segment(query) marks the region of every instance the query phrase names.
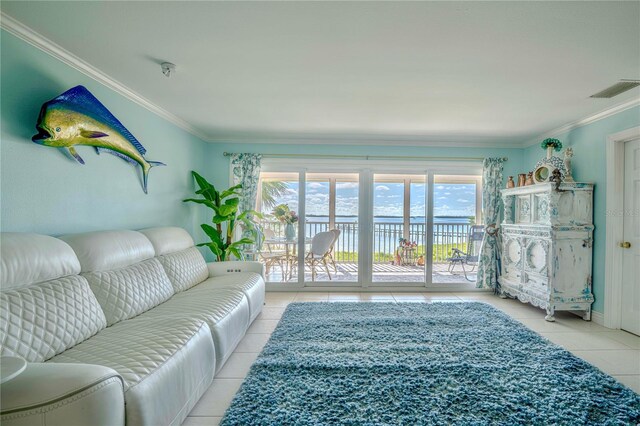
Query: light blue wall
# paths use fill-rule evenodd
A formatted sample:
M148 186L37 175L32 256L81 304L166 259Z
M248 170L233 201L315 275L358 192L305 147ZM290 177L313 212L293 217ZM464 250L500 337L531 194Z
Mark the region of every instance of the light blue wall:
M594 239L593 291L596 300L593 306L594 311L603 312L604 306L604 277L606 205L606 166L605 145L607 136L633 127L640 126L640 107L634 107L609 117L575 129L564 134L554 135L563 142L563 147L573 147L574 153L572 167L574 179L579 182L595 183L594 200L594 222L595 226ZM536 145L526 149L524 155L524 165L526 170L532 170L536 162L546 154L540 146Z
M208 149L207 156L213 169L212 176L217 185L227 185L229 174L229 159L223 156L223 152L261 153L268 154L302 154L339 155L406 156L463 157L509 157L504 169L505 183L507 176L516 174L522 169L523 149L454 148L441 148L389 145L382 146L342 145L301 145L267 144L227 143L225 144L212 144ZM305 159L300 159L302 165Z
M0 135L1 219L0 226L3 231L34 232L54 235L108 229L137 229L152 226L175 225L184 227L193 233L201 221L203 213L200 207L183 204L180 200L192 193L193 185L190 175L192 169L205 170L205 155L208 144L109 89L90 78L2 30L1 37L1 125ZM139 140L147 148L147 159L166 162L167 166L151 169L149 180L149 194L145 195L141 188L139 169L114 156L106 154L98 156L91 147L79 147L78 151L87 164L83 166L68 158L57 149L37 145L31 141L40 107L46 101L79 84L86 86Z

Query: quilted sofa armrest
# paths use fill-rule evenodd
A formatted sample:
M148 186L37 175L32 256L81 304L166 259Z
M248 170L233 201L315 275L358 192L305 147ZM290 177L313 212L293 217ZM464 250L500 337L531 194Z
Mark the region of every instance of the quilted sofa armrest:
M115 370L102 366L82 364L42 363L33 363L28 365L24 372L1 386L0 405L0 423L5 426L41 425L45 426L60 425L90 425L106 426L125 424L125 407L123 381Z
M222 262L215 262L207 263L210 278L223 275L231 274L239 272L251 272L259 274L264 280L265 274L264 266L262 263L254 261L226 261Z

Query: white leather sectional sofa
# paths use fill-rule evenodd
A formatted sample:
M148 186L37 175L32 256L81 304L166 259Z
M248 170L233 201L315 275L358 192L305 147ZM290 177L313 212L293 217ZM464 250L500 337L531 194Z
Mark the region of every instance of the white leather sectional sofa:
M208 387L262 308L266 294L261 264L253 262L206 263L189 234L181 228L155 228L139 231L109 231L70 235L57 238L33 234L6 233L1 235L0 306L1 356L17 356L28 360L27 370L1 386L1 425L179 425Z

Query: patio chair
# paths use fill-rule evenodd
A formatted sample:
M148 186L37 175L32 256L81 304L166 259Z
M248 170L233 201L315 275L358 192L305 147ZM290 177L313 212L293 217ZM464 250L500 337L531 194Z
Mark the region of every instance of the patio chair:
M327 273L330 281L332 278L328 266L329 252L333 243L335 240L335 233L328 231L320 232L313 236L311 243L311 247L305 258L305 264L311 269L312 277L312 281L314 281L317 274L316 267L323 265Z
M286 273L285 263L286 257L285 250L274 248L274 244L264 242L275 238L275 232L271 229L264 229L263 234L264 238L261 242L261 246L259 252L260 258L263 262L265 266L265 274L268 275L272 267L276 265L280 266L284 282Z
M331 246L328 253L327 254L328 261L333 265L335 273L337 274L337 267L335 259L333 255L335 247L341 233L341 229L331 229L329 232L333 233L334 237L334 239L331 244Z
M456 265L457 264L461 265L466 281L475 281L469 278L467 274L474 271L478 263L480 246L484 237L484 225L472 225L469 229L467 240L467 251L465 252L457 248L453 248L451 257L447 258L449 262L448 271L453 272ZM464 266L471 267L471 269L467 270L468 269Z

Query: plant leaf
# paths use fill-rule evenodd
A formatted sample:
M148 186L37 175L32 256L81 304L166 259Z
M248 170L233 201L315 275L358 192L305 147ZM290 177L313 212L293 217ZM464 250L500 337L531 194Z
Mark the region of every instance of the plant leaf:
M223 242L221 237L218 231L213 227L207 224L202 224L201 227L205 233L212 241L215 244L219 247L223 247Z
M244 255L239 249L235 247L229 246L227 249L227 251L234 255L234 256L240 260L244 260Z
M222 216L218 214L217 214L213 217L212 222L216 224L224 223L229 218L226 216Z
M229 188L221 193L220 196L221 199L224 199L229 196L234 195L240 195L242 187L242 184L239 184Z
M215 210L216 208L212 201L205 199L195 199L191 198L189 199L185 199L181 201L186 202L192 202L205 205L210 208L214 209Z
M229 216L234 215L234 217L237 210L237 205L232 205L224 204L219 207L218 211L219 215L224 216Z
M198 194L202 194L206 199L211 201L215 203L216 199L219 197L219 193L216 190L214 186L210 184L207 180L196 172L192 170L192 174L196 182L200 189L200 190L195 192Z
M230 247L233 246L241 246L245 244L246 244L250 245L255 243L255 241L250 238L244 237L246 238L242 238L235 242L230 245Z

